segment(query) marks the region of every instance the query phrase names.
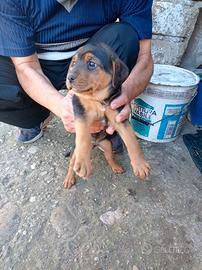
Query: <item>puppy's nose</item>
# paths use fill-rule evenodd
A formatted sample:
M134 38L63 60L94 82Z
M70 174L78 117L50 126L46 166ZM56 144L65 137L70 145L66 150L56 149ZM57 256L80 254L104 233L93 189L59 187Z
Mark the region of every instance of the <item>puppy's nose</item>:
M71 84L76 78L76 76L72 74L69 74L67 78Z

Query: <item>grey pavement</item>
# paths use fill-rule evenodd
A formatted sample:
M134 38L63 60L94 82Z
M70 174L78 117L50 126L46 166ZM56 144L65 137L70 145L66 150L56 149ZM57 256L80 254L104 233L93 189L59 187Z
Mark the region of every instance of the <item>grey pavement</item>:
M67 169L68 159L63 155L72 148L74 136L67 133L58 119L53 120L44 135L39 141L29 145L23 145L15 141L16 128L0 123L0 130L0 269L5 270L13 269L20 270L122 270L202 270L202 176L194 165L182 141L181 137L174 142L165 144L157 144L140 140L141 144L147 158L152 166L152 172L149 180L144 183L133 176L128 157L126 151L116 157L125 169L125 173L121 175L116 175L112 173L105 160L102 153L97 149L93 149L93 176L87 181L78 179L76 186L69 190L63 189L63 182ZM187 125L184 131L193 131L191 126Z

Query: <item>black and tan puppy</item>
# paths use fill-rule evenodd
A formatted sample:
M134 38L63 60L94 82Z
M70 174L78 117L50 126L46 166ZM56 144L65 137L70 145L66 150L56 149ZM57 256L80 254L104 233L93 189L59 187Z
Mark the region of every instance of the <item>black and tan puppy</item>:
M75 173L82 178L87 178L92 174L91 157L91 152L93 145L98 145L103 149L105 157L112 169L116 173L122 173L123 169L113 158L111 141L107 139L106 131L91 136L90 132L90 125L96 120L106 121L106 125L111 124L120 135L127 148L134 174L142 179L149 175L150 170L150 166L145 159L142 151L138 143L135 135L128 121L121 123L115 121L118 111L111 109L109 105L111 101L121 93L121 86L128 76L128 68L108 46L101 44L96 45L87 45L80 48L72 59L67 76L67 88L74 92L73 101L73 107L75 119L76 141L76 146L70 161L68 172L64 182L64 188L70 188L75 182Z

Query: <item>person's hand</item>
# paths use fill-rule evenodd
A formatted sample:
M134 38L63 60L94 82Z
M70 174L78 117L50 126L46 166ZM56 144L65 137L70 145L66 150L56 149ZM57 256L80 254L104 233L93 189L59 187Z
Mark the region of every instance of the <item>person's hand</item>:
M61 106L61 114L60 116L62 121L65 128L68 132L75 132L74 120L74 116L72 103L72 99L73 95L68 92L66 96L63 98Z
M72 102L73 93L70 90L64 98L63 98L61 106L61 118L65 128L68 132L72 132L73 133L75 132L74 117ZM93 121L95 122L91 125L90 130L91 133L96 133L104 129L104 125L102 122L98 121Z
M112 101L110 105L110 107L114 110L120 108L122 106L123 106L122 110L119 113L116 118L116 120L118 123L122 122L127 119L129 118L131 110L130 103L130 99L128 94L127 91L124 91L124 86L122 86L122 92L120 96ZM113 134L115 130L112 126L109 126L106 130L108 134Z
M151 51L151 40L147 39L140 41L140 48L137 61L130 74L126 80L122 85L122 94L111 102L111 107L112 109L116 109L122 106L123 106L123 108L119 114L117 115L116 120L117 122L121 122L129 118L130 112L130 102L135 98L141 94L147 86L149 82L153 72L153 61ZM114 130L111 126L107 130L108 133L111 134L115 131Z

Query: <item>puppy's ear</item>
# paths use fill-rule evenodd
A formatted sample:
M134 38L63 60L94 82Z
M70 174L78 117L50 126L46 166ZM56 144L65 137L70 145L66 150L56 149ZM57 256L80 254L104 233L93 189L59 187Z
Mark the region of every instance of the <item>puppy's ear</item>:
M125 63L118 58L119 57L113 56L111 57L112 63L112 86L115 88L117 88L125 81L129 74L129 70Z

